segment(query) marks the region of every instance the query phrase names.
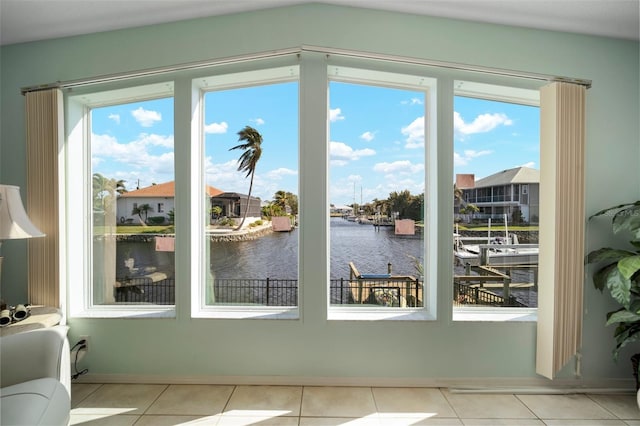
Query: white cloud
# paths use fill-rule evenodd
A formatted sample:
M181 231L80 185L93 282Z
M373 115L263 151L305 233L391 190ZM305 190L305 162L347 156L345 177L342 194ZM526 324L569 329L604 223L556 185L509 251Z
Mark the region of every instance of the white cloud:
M281 179L285 176L288 176L297 175L297 171L292 169L284 168L279 168L270 171L265 174L266 178L271 179L277 179L277 180Z
M478 116L470 123L466 123L458 112L454 112L454 132L458 135L463 136L478 133L485 133L490 131L501 125L508 126L513 124L513 121L504 114L500 113L488 114L482 114Z
M473 150L465 150L462 155L454 151L454 165L459 166L464 166L469 164L469 162L475 158L491 154L494 151L488 150L477 151Z
M375 137L375 135L373 132L367 131L360 135L360 138L368 142L372 141Z
M141 107L131 112L131 113L134 118L141 126L146 127L151 127L156 122L160 121L162 118L160 112L150 110L146 110Z
M212 157L205 157L205 174L207 184L228 192L237 192L243 194L247 194L250 180L245 173L237 172L237 160L232 160L222 163L212 163ZM254 180L254 185L252 191L253 196L259 197L263 200L270 200L277 190L283 190L295 192L296 179L289 177L297 175L297 171L285 168L279 168L263 173L257 170Z
M227 132L228 128L228 124L226 122L222 122L220 123L216 123L206 124L204 127L205 134L223 134Z
M113 113L109 115L108 118L112 120L118 124L120 124L120 115L118 114Z
M265 124L265 120L261 118L258 118L250 120L257 125L263 125Z
M127 143L119 143L117 139L109 135L91 134L92 164L105 164L109 160L117 162L119 170L144 170L150 177L156 173L172 175L174 170L173 153L173 135L166 136L154 134L143 134L139 135L137 139ZM164 152L151 152L160 150Z
M391 163L387 162L378 163L374 165L373 170L378 173L391 174L411 174L419 172L424 171L424 164L414 164L407 160L399 160Z
M341 167L345 166L349 164L349 162L345 160L331 159L330 162L330 166L337 167Z
M359 150L355 150L351 147L344 143L340 142L336 142L332 141L330 144L330 157L338 157L338 159L354 160L358 160L362 157L375 155L376 154L375 150L367 148Z
M343 116L340 108L335 108L337 109L330 109L329 113L330 121L333 122L346 119L345 118L344 116Z
M407 137L405 147L409 149L410 148L419 148L424 147L424 139L425 135L424 122L424 116L417 118L411 123L407 126L401 129L401 133Z
M423 105L424 103L421 99L417 98L412 98L408 101L403 101L400 103L407 105L412 105L410 106L417 105Z
M155 134L147 134L143 133L138 136L139 143L149 146L159 146L167 148L173 148L174 142L173 135L167 136Z

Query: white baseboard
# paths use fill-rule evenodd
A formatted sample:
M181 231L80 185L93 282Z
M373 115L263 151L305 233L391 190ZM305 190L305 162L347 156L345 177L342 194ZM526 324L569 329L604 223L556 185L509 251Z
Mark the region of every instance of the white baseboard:
M543 378L403 378L353 377L311 377L287 376L197 376L102 374L87 373L73 383L174 384L208 384L231 385L320 386L383 387L415 387L448 388L451 392L468 393L537 393L550 394L573 393L635 393L634 383L632 379L562 379L550 380Z

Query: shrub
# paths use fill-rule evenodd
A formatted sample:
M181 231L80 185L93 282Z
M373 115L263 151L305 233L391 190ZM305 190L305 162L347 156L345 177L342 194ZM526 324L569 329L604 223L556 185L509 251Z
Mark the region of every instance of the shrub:
M165 221L165 217L163 216L152 216L147 219L147 223L152 225L156 225L163 224Z

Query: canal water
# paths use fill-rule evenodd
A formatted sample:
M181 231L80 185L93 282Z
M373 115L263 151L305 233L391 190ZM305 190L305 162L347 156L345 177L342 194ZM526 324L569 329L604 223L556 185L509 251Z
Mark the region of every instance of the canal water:
M415 235L395 235L394 227L381 227L377 228L370 224L361 224L340 218L332 218L330 222L330 276L331 280L348 279L350 275L349 262L353 262L360 274L387 274L390 268L393 275L419 275L416 266L416 260L423 265L423 236L420 232ZM298 280L298 244L299 229L288 232L273 232L252 240L235 242L210 241L210 265L212 274L216 279L257 280ZM174 253L156 251L153 237L146 241L119 241L117 245L117 276L126 276L127 272L124 268L125 257L134 257L136 267L141 271L157 271L166 274L169 279L174 279ZM537 291L513 289L512 294L524 305L533 307L537 305ZM533 272L523 272L526 276L518 277L514 276L514 282L533 282ZM454 273L464 275L464 267L459 265L454 267ZM502 292L498 289L493 289L497 294Z
M330 222L330 273L331 279L349 278L349 262L353 262L361 274L387 274L390 262L393 274L402 275L417 275L413 257L423 262L423 242L422 233L414 236L395 235L393 227L375 227L369 224L361 224L340 218L332 218ZM216 278L223 279L297 279L298 245L299 230L295 229L291 232L272 232L254 240L235 242L210 241L210 258L211 270ZM173 279L174 273L173 253L155 251L153 239L147 242L119 241L117 245L117 264L119 269L123 268L125 258L129 256L135 258L135 267L143 269L156 269Z

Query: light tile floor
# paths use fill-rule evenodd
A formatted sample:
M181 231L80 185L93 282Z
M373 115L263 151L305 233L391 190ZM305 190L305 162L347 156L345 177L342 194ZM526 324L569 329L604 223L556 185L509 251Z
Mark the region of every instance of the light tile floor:
M72 384L72 399L71 425L134 425L138 426L193 425L243 426L247 425L276 426L396 426L405 425L530 426L537 425L560 426L640 426L640 414L635 395L629 394L579 394L557 395L464 393L435 388L333 387L305 386L188 385L103 384Z

